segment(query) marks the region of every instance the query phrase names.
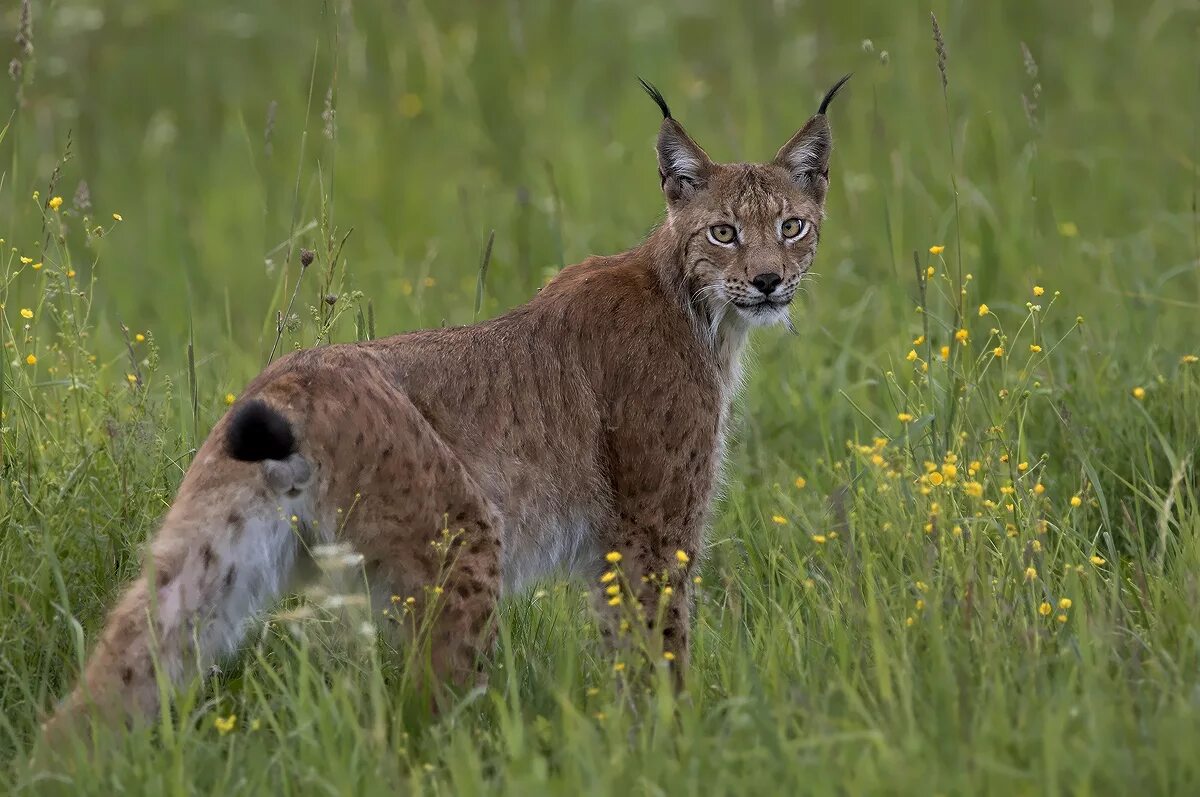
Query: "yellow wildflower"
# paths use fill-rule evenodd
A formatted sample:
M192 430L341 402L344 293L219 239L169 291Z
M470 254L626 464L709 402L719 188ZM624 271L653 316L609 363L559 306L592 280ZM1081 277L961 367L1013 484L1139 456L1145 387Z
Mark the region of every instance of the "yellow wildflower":
M69 279L73 279L76 275L76 271L73 269L69 269L66 274L66 275Z
M400 102L400 109L403 116L410 119L414 118L422 113L423 107L423 103L422 99L418 94L409 92L402 95Z
M901 423L907 423L911 422L915 417L911 414L906 412L898 413L897 418Z
M223 736L233 731L236 726L237 718L235 714L231 714L227 717L218 717L214 718L214 725L218 732Z
M1140 386L1137 386L1132 389L1132 394L1134 398L1140 401L1145 398L1146 392L1144 388Z
M916 350L911 350L905 357L906 361L912 362L916 360L918 356Z
M1033 486L1033 492L1037 495L1041 495L1045 493L1045 488L1043 484L1039 482Z
M1077 495L1073 495L1070 499L1069 503L1071 507L1078 507L1082 505L1082 500L1081 496Z
M19 259L21 264L26 265L31 264L33 261L31 257L21 256Z
M1043 601L1038 608L1038 612L1043 616L1047 616L1052 613L1053 609L1051 605L1047 602Z
M119 222L123 221L123 218L121 214L117 213L113 213L111 218L115 221Z
M224 401L226 405L230 405L234 403L236 399L236 395L231 392L227 392L224 397Z
M799 476L795 479L794 483L797 489L804 489L807 483L804 477Z
M611 597L608 601L608 606L618 606L622 604L622 599L619 594Z
M687 565L690 561L690 557L684 550L680 549L675 552L675 557L678 563L682 565Z
M1032 566L1028 566L1025 571L1025 579L1031 581L1036 579L1038 575L1038 572L1036 568Z
M35 271L41 270L43 266L43 262L39 261L32 264L31 269Z
M1039 297L1043 295L1045 291L1043 287L1039 285L1033 285L1032 292L1035 297Z
M38 359L35 355L31 353L25 359L26 364L30 366L37 365Z
M927 280L935 276L936 272L935 268L932 266L928 266L925 273Z
M610 596L619 595L621 590L620 585L616 584L610 584L605 590L606 594Z
M1037 344L1032 344L1028 347L1031 353L1039 353L1042 351L1042 347Z
M1069 620L1066 614L1061 613L1055 617L1058 623L1065 623Z
M984 303L979 305L978 311L978 315L981 317L988 315L990 313L990 309L986 303Z
M1181 357L1180 363L1185 364L1194 364L1200 361L1200 356L1192 354L1186 354Z
M939 353L942 360L948 360L950 352L950 347L947 345L943 345L940 349Z
M936 471L927 474L926 479L934 486L938 486L942 484L944 480L943 475Z
M908 616L905 621L906 627L911 627L915 624L915 620L912 616Z
M624 662L619 661L614 663L613 668L614 672L623 672L626 666Z
M1017 467L1018 471L1022 473L1026 471L1029 466L1027 462L1020 462Z
M912 346L918 346L922 345L925 341L925 335L920 335L912 341Z
M27 308L21 308L20 313L21 317L25 319L31 319L35 316L32 310Z
M781 515L775 514L771 518L774 523L779 525L783 525L787 523L787 518Z
M996 346L992 351L994 357L999 358L1003 357L1005 351L1003 346Z
M1101 566L1105 564L1106 560L1102 557L1098 555L1093 555L1090 559L1091 563L1096 566Z
M819 534L815 534L810 537L815 544L821 545L825 543L827 539L825 535Z
M136 333L134 337L135 341L139 343L145 342L146 338L143 333Z
M127 381L131 383L137 383L138 379L137 375L130 373L129 372L126 376Z
M1063 610L1069 610L1072 606L1072 600L1069 598L1062 598L1059 602L1059 608Z
M612 564L618 563L622 560L622 556L620 552L616 551L611 551L605 555L606 561Z
M600 582L606 584L616 579L617 575L614 571L606 571L600 578Z
M934 245L929 248L929 252L934 255L939 255L943 253L945 249L945 245Z
M55 196L50 199L47 204L49 208L53 211L58 211L63 204L63 200L61 196Z
M941 469L942 475L948 480L952 480L956 478L957 474L957 466L950 463L944 463Z
M1079 231L1077 226L1073 221L1059 222L1058 229L1061 236L1069 238L1077 236Z
M663 653L663 657L666 661L670 662L674 661L676 657L674 653L670 651L666 651Z
M967 329L963 328L956 331L955 336L955 340L961 344L967 343L969 337L969 333Z
M964 490L969 496L977 498L981 497L983 494L983 488L982 484L976 481L970 481L964 484Z

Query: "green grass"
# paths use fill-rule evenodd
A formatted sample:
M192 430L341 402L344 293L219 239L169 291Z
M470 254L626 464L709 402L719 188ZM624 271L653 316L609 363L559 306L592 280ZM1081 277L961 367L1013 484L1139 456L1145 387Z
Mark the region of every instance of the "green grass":
M1200 486L1200 366L1181 359L1198 351L1200 220L1195 213L1200 102L1194 11L1185 3L934 3L950 55L944 99L927 6L900 2L723 4L702 2L347 2L33 2L35 43L0 141L0 343L0 761L6 787L18 792L575 794L752 793L1193 793L1200 783ZM199 440L273 349L277 315L297 291L280 349L488 317L520 303L565 263L631 247L662 214L651 147L658 112L635 84L638 73L658 84L689 131L718 159L767 159L809 115L825 86L850 69L856 76L831 113L836 148L816 286L793 313L801 336L760 332L727 471L730 480L703 561L694 658L685 695L613 668L586 611L583 585L552 584L507 602L489 689L432 719L406 685L404 656L357 634L357 620L295 616L306 604L290 601L209 686L192 688L157 726L108 740L104 752L57 773L29 763L40 716L71 683L108 603L132 573ZM20 16L11 3L0 19L0 41L12 42ZM478 309L479 264L491 230L496 239ZM316 249L318 261L297 285L299 247ZM87 223L72 198L81 179L91 190ZM332 86L336 136L321 117ZM222 736L214 721L234 714L238 727Z

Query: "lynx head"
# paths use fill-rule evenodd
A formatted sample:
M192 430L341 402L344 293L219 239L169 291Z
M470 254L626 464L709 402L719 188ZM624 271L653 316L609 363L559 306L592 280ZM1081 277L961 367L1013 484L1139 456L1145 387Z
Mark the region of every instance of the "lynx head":
M716 164L673 117L660 92L642 80L643 86L665 115L657 139L658 167L668 213L667 224L678 242L685 290L714 319L721 319L730 308L749 325L764 325L787 321L788 308L815 255L827 192L831 137L826 111L830 102L850 76L846 75L827 91L816 113L779 151L770 163Z

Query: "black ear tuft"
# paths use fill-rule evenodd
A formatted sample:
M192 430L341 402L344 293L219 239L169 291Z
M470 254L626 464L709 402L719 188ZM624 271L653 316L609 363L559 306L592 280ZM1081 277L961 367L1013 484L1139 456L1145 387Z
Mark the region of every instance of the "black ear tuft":
M841 88L846 84L851 77L853 73L847 73L834 84L825 94L820 104L817 114L823 116L826 112L828 107Z
M232 458L242 461L256 462L266 460L284 460L296 451L295 436L288 419L261 399L252 399L233 410L226 436L226 451Z
M656 103L662 112L664 119L672 119L671 112L665 99L658 89L640 77L638 79L643 88Z

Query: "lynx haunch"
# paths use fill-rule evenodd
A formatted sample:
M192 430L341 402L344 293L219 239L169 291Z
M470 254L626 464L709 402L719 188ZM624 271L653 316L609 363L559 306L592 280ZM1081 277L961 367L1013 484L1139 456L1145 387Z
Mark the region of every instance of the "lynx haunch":
M253 381L200 448L148 553L145 569L112 610L78 685L50 721L50 733L70 727L92 707L111 720L149 716L159 704L156 668L175 683L198 675L237 646L252 619L295 585L313 546L338 540L360 552L373 594L415 595L441 577L440 607L429 643L436 677L458 684L473 678L475 657L492 643L498 598L553 570L582 575L596 586L610 551L619 553L628 591L623 607L644 605L675 668L686 667L693 582L722 460L725 428L749 328L788 322L789 305L814 261L823 215L832 140L825 109L848 76L829 89L814 116L766 164L716 164L683 130L656 89L644 84L664 114L657 141L658 169L667 205L667 220L634 249L567 267L529 302L495 319L466 327L419 331L364 343L325 346L293 353L270 366ZM449 573L430 542L446 526L454 530L455 555ZM669 582L645 583L641 576L665 572ZM597 604L606 612L610 601L597 589ZM666 585L671 587L665 611L658 606Z

